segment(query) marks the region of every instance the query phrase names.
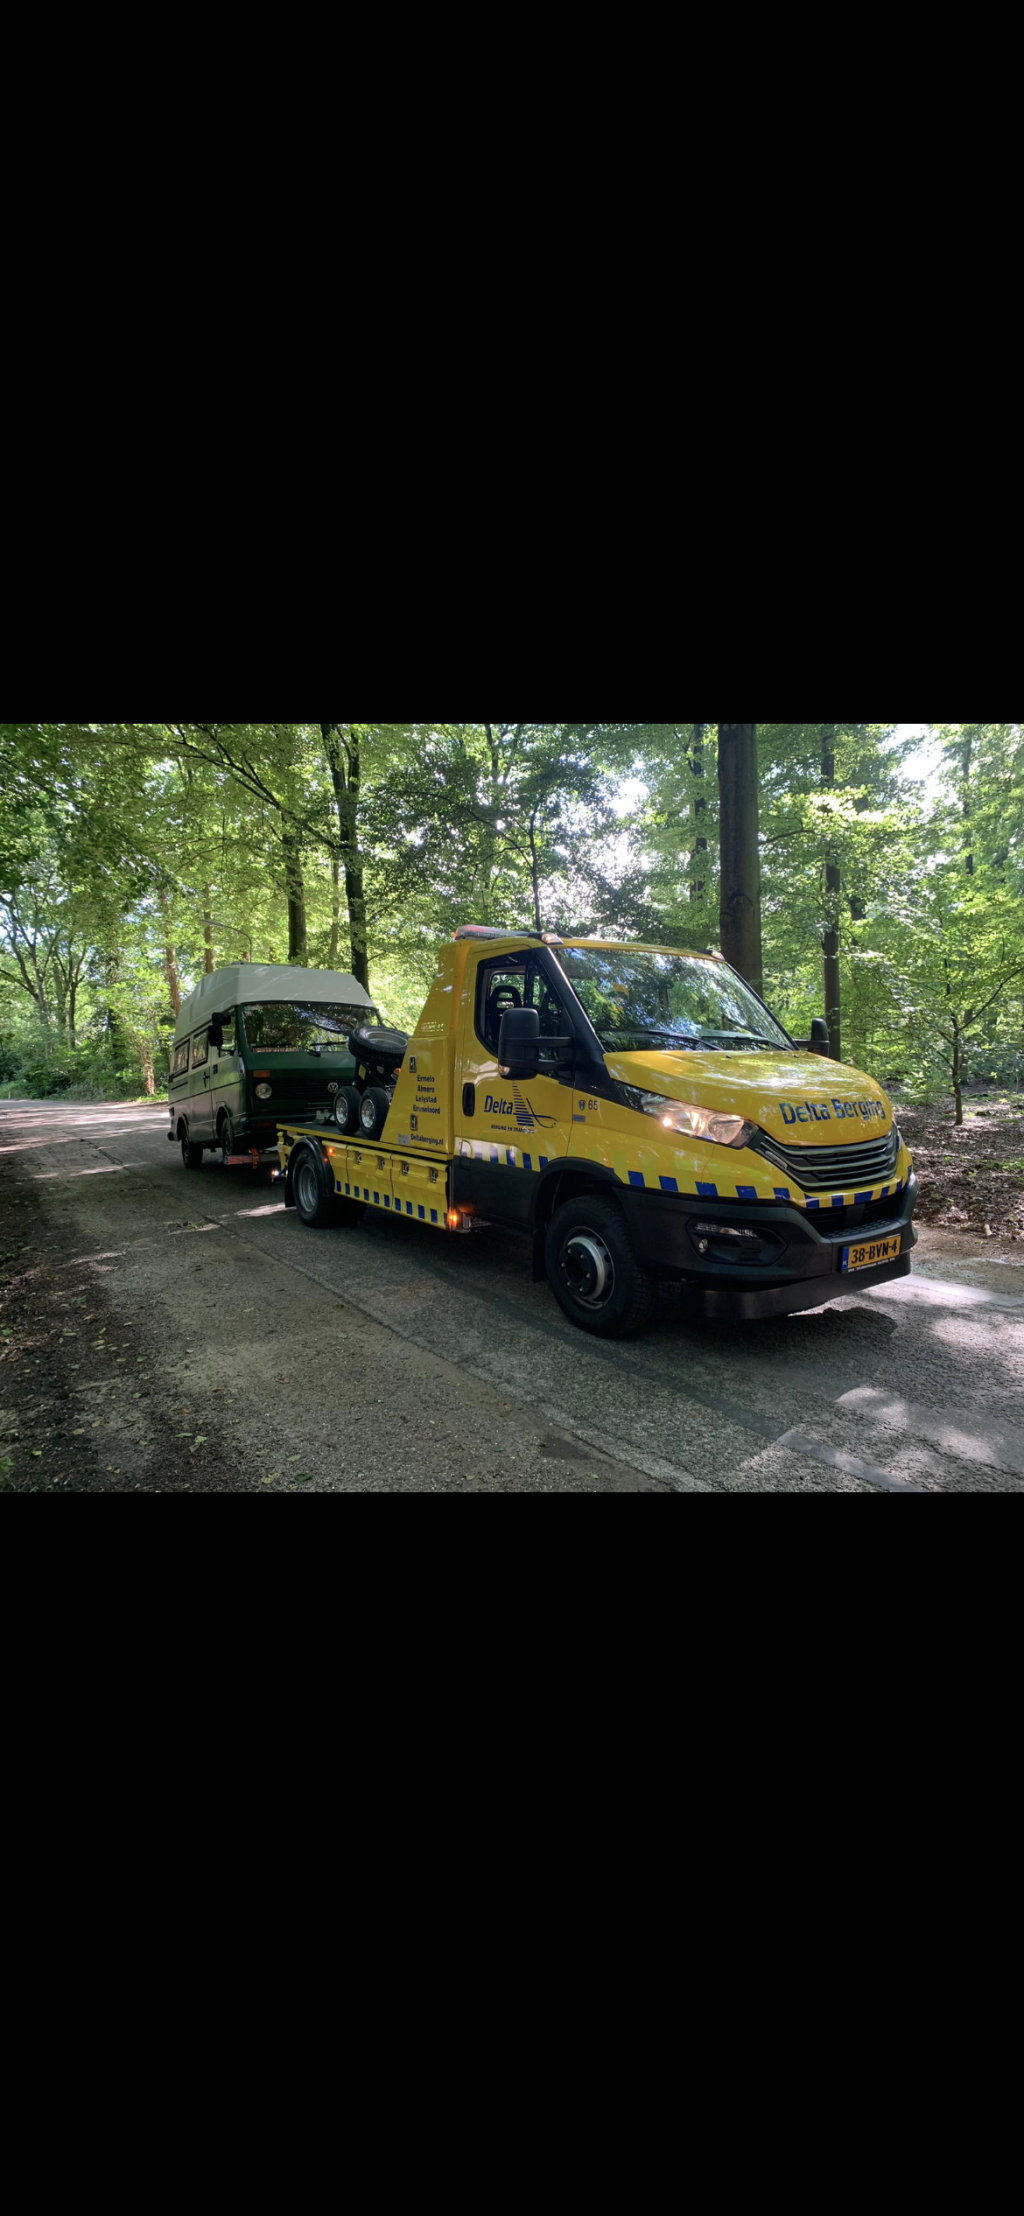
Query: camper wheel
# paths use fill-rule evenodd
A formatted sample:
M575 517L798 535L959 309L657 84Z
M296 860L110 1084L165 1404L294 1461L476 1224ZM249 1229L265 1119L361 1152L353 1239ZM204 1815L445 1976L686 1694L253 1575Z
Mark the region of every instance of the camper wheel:
M179 1128L179 1134L183 1162L186 1169L194 1171L202 1168L205 1150L202 1146L191 1142L186 1125L182 1124Z

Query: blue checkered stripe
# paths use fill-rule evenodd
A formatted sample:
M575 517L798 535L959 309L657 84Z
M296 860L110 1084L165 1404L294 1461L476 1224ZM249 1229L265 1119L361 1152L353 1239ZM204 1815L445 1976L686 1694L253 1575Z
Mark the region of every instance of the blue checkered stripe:
M336 1194L411 1219L427 1222L440 1227L443 1221L442 1211L410 1200L404 1202L399 1198L392 1199L390 1195L336 1178Z
M490 1165L524 1170L533 1173L548 1169L550 1157L526 1153L518 1148L501 1145L488 1141L473 1141L462 1139L457 1142L458 1151L464 1159L477 1161Z
M798 1188L775 1187L772 1193L760 1193L757 1187L696 1180L692 1186L673 1177L630 1171L628 1181L630 1186L651 1191L723 1201L736 1199L755 1202L773 1199L804 1207L807 1211L863 1204L898 1196L904 1189L905 1179L871 1190L834 1193L827 1200L807 1196Z

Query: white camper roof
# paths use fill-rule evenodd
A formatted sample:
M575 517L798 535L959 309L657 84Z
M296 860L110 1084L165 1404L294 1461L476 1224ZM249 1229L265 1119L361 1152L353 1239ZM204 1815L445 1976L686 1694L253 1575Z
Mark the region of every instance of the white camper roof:
M280 965L260 964L229 964L204 977L183 1003L177 1022L175 1037L182 1040L216 1013L227 1011L243 1004L290 1001L339 1003L361 1009L374 1007L365 989L352 975Z

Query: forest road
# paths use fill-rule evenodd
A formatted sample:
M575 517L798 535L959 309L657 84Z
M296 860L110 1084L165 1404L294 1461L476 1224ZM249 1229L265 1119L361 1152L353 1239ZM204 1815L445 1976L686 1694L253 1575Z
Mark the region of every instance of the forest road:
M633 1343L592 1342L566 1322L546 1288L532 1284L527 1243L501 1231L449 1243L396 1219L370 1220L356 1231L306 1231L265 1172L184 1169L160 1108L0 1102L0 1272L5 1284L5 1335L0 1350L0 1470L6 1490L652 1492L1024 1491L1024 1271L969 1265L953 1277L929 1260L926 1234L913 1277L784 1320L728 1327L689 1320L675 1291L665 1290L650 1334Z

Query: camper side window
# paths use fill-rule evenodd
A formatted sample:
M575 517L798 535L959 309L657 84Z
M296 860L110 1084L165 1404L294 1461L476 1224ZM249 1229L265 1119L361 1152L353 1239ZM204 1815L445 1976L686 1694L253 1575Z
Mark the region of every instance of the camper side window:
M209 1044L209 1032L205 1030L197 1035L193 1043L192 1062L192 1068L196 1069L204 1066L208 1062Z
M174 1056L171 1076L176 1078L188 1073L190 1054L189 1043L185 1042L176 1049Z

